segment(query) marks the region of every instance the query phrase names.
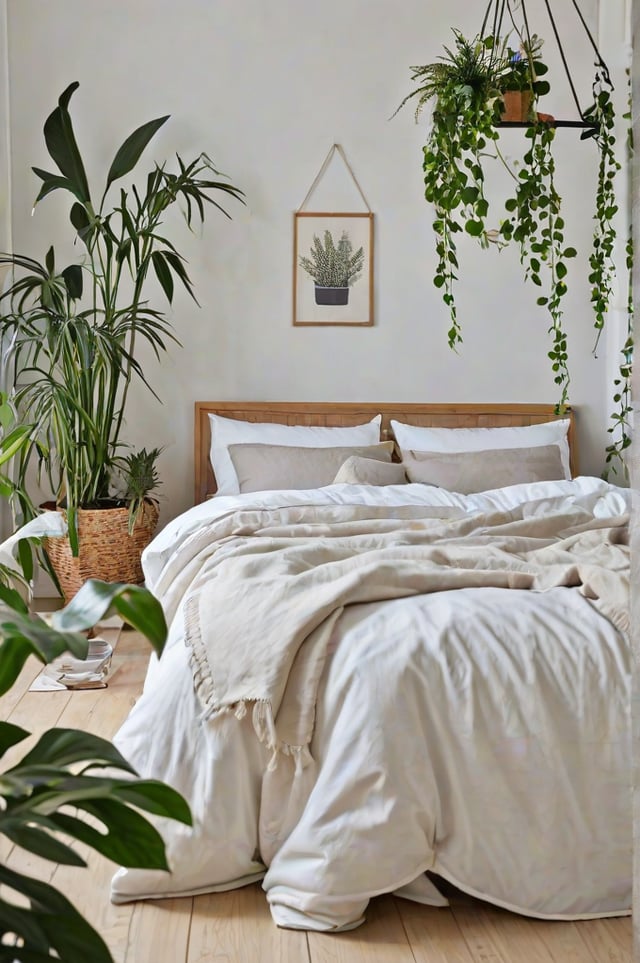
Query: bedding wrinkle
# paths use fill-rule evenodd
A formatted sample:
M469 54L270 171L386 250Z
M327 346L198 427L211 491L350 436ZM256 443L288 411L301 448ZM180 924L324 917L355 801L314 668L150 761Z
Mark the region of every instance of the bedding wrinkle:
M331 632L345 605L463 587L484 586L546 590L556 586L575 586L620 628L628 628L628 580L625 574L626 544L611 537L611 528L621 524L599 520L586 530L585 511L580 508L524 517L523 510L449 520L423 513L419 528L403 526L391 510L315 508L240 513L241 519L213 521L200 570L191 584L185 610L187 644L191 647L195 683L207 718L247 701L264 704L258 715L258 736L273 753L271 766L284 746L308 745L312 734L315 694ZM260 625L261 646L255 644L255 625ZM333 538L326 533L337 524ZM319 539L311 537L317 524Z
M194 830L159 821L172 874L120 869L111 885L114 901L229 889L260 878L277 925L334 932L361 924L369 898L392 890L430 905L447 904L423 873L431 870L473 895L532 917L575 919L628 914L631 900L631 844L629 692L628 591L626 524L630 494L595 478L525 484L467 496L413 484L384 487L353 485L215 498L170 523L145 553L145 573L164 606L171 632L162 658L153 660L142 696L116 738L117 746L144 777L164 779L186 795L194 815Z

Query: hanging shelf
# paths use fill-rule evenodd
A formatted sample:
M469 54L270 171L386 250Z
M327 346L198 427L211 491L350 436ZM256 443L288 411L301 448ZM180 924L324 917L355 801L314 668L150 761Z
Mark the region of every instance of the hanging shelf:
M576 108L580 119L551 119L547 122L549 126L559 128L576 128L584 130L583 139L598 131L598 124L588 119L580 103L556 22L552 12L550 0L543 0ZM482 25L480 35L484 36L488 24L492 24L491 34L496 37L500 37L506 14L515 28L515 21L512 6L514 0L490 0ZM596 71L601 72L601 79L609 89L614 90L607 65L603 59L576 0L571 0L574 10L594 52ZM524 26L524 39L531 47L531 37L525 0L518 0L519 13L522 18ZM498 121L496 126L508 128L526 128L531 126L531 122L523 121Z

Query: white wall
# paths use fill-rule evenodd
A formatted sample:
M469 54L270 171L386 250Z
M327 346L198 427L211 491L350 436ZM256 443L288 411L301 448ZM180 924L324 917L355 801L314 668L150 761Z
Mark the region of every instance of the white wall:
M12 248L11 225L11 189L10 144L9 92L7 9L6 0L0 0L0 252L8 251ZM5 499L0 499L0 537L6 538L14 528L10 510ZM6 390L5 373L0 359L0 390ZM0 291L6 276L6 269L0 266Z
M232 223L211 212L201 236L189 237L177 218L171 222L172 237L187 256L201 309L180 295L172 315L184 348L172 350L160 368L151 360L146 371L165 405L139 391L128 418L131 441L163 446L164 519L189 505L192 498L192 404L195 399L554 402L557 395L547 361L547 317L535 304L536 292L524 285L516 252L480 252L471 240L461 243L462 277L458 294L465 341L457 355L446 347L447 315L431 279L435 258L430 224L433 214L423 199L421 160L424 125L414 126L411 107L387 120L410 87L409 65L431 61L452 38L451 25L472 35L480 26L475 4L460 0L444 4L419 0L269 0L58 0L6 0L9 18L14 247L41 257L51 241L66 236L67 202L54 194L29 217L37 186L30 165L51 166L42 140L42 124L64 87L76 78L81 85L72 102L72 113L96 192L117 147L134 126L168 111L173 116L154 142L148 160L206 151L247 195L247 208L232 205ZM376 320L373 328L293 328L291 322L292 217L333 142L342 143L376 217ZM567 310L572 376L571 401L578 407L581 469L586 473L601 473L609 410L605 346L594 359L586 267L596 169L595 148L572 131L558 131L558 185L566 206L567 238L586 254L572 266ZM557 14L585 105L589 101L591 53L568 6ZM527 3L534 29L547 36L547 58L553 70L557 58L540 0ZM548 111L566 117L572 106L560 75ZM522 148L522 132L504 131L504 149L512 154ZM580 4L592 27L597 30L597 0Z
M633 794L634 884L633 893L633 959L640 958L640 753L637 748L640 743L640 446L634 437L631 461L631 481L633 492L631 531L631 607L630 620L633 657L632 696L632 743L636 748L633 760L632 780ZM631 188L633 213L633 238L636 251L640 250L640 155L636 149L632 164ZM634 144L640 144L640 62L636 54L633 59L633 97L634 101L633 122ZM640 424L640 365L636 365L633 372L634 418L635 425ZM640 39L640 4L634 1L632 18L634 50L638 50ZM640 262L636 256L634 267L633 292L635 303L640 303ZM636 343L640 343L640 325L636 317L634 321L634 337Z
M11 244L11 236L10 231L11 221L9 151L9 81L8 58L7 17L6 0L0 0L0 251L8 250ZM2 280L2 275L0 275L0 285Z

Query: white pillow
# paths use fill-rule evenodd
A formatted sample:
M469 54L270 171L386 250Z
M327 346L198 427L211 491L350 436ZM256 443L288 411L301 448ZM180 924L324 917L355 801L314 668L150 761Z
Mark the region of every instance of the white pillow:
M524 426L515 426L488 428L436 428L408 425L394 420L390 422L396 440L401 450L403 459L411 451L448 452L487 451L501 449L526 448L555 445L559 447L565 479L571 479L568 439L567 435L570 423L569 419L560 419L554 421Z
M211 436L210 459L217 483L218 494L239 494L238 478L228 451L229 444L260 444L305 447L369 446L380 442L381 414L366 424L348 427L339 427L288 425L269 423L248 422L209 413Z

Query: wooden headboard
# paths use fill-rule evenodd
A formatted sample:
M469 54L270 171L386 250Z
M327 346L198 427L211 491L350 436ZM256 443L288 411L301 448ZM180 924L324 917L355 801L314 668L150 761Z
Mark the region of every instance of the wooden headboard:
M529 425L552 420L559 417L570 418L569 437L572 476L577 474L577 461L574 414L568 407L562 416L556 415L554 406L542 404L456 404L342 403L248 402L195 402L195 503L203 502L207 496L216 492L216 483L209 459L210 440L209 413L247 421L296 425L351 426L367 422L380 412L382 416L381 434L383 439L391 437L389 419L419 426L438 427L495 427Z

